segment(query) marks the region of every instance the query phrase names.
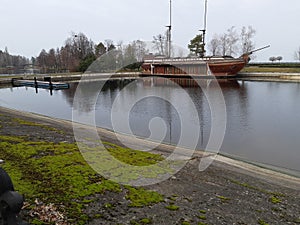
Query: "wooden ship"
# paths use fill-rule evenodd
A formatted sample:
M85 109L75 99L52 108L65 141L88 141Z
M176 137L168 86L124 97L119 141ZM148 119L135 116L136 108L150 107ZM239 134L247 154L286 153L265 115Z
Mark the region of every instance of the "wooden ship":
M150 55L145 57L142 66L144 76L150 75L169 76L198 76L202 77L206 76L225 77L231 77L236 76L236 74L244 68L250 60L250 55L257 51L270 47L268 46L245 53L238 58L234 58L230 56L207 56L203 55L199 57L189 57L171 58L171 29L172 13L171 0L170 1L170 25L168 26L167 37L168 47L167 52L167 56L156 56ZM207 0L205 2L204 30L203 28L202 33L202 44L204 49L205 43L206 26L207 8ZM202 50L205 52L205 49Z

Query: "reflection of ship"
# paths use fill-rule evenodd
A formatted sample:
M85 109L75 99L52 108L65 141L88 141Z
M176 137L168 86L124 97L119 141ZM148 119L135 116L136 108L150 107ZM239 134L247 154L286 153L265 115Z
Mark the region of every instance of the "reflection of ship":
M201 79L181 78L177 78L171 77L173 78L153 77L150 77L142 79L144 88L145 87L158 86L176 86L178 85L182 87L205 87L209 86L213 87L216 83L214 82L217 82L220 87L223 88L232 88L236 89L240 88L240 84L234 79L220 79L216 80L206 79Z
M211 76L222 77L235 76L238 72L242 70L250 60L250 55L254 52L267 48L268 46L259 49L244 53L244 54L237 58L234 58L230 56L204 56L205 50L206 19L207 15L207 0L205 2L204 29L200 31L202 31L202 41L201 46L202 49L199 57L175 58L171 58L171 14L172 16L171 7L171 0L170 1L170 25L166 27L168 27L167 36L168 46L167 53L168 53L166 57L159 57L149 56L145 58L142 67L144 72L143 76L152 75L158 75L163 76L167 75L178 76L186 76L190 75L195 76Z

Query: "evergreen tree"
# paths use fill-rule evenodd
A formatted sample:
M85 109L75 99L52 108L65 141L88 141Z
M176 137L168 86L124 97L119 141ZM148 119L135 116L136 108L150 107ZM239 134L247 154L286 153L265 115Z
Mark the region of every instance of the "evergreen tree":
M203 57L205 55L205 51L204 47L203 38L201 34L200 35L196 35L196 37L190 41L190 44L188 45L189 51L190 49L191 54L193 54L197 56Z

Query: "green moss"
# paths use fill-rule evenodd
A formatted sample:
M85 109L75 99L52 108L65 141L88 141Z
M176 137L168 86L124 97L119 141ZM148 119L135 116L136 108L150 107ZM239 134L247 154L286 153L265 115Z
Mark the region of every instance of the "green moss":
M176 211L179 210L180 207L173 204L171 204L165 207L165 208L172 211Z
M103 217L103 215L101 214L95 214L94 217L94 219L99 219Z
M56 132L62 134L64 134L64 132L55 128L48 126L47 125L34 122L28 121L18 118L14 118L12 121L12 122L17 123L21 125L31 126L40 127L47 130Z
M206 210L200 210L198 211L202 214L206 214Z
M102 193L105 191L112 191L117 192L121 191L120 185L104 179L94 172L82 157L75 144L59 143L59 144L43 142L28 142L22 138L18 137L2 137L0 145L0 158L4 158L6 162L3 166L10 175L13 181L16 190L25 195L27 201L32 202L37 198L39 198L46 202L61 204L62 202L66 204L67 216L74 219L78 224L83 223L89 218L82 213L85 202L84 197L98 193ZM74 201L74 199L82 199L82 201ZM38 221L34 221L34 224L38 224Z
M198 225L207 225L207 224L202 222L198 222Z
M112 156L113 156L119 160L127 164L137 166L147 166L155 164L160 161L164 160L164 159L161 155L144 152L121 147L111 143L105 142L104 143L104 144L106 148Z
M3 166L12 178L16 191L25 195L26 201L34 205L35 198L45 203L52 203L58 205L64 204L63 210L71 224L84 224L89 220L88 216L84 214L83 210L92 200L86 197L99 193L101 194L107 191L117 192L121 192L123 187L116 183L105 179L94 171L88 164L82 156L76 144L62 143L56 143L41 141L28 141L28 137L18 136L0 136L0 158L6 160ZM128 164L138 166L144 166L153 165L163 160L162 156L145 152L138 151L125 148L106 142L105 144L110 154L119 160ZM147 206L161 202L164 200L163 196L156 192L146 190L142 188L135 188L127 186L128 193L126 198L130 200L130 206L137 207ZM27 121L20 119L13 119L12 122L25 126L33 126L63 134L64 132L43 124ZM33 224L45 224L36 218L29 222ZM152 174L152 171L148 171L148 177L154 177L158 174ZM105 205L109 208L113 206L108 203ZM141 223L147 224L146 221L138 221ZM131 179L137 178L135 177L128 177ZM163 169L162 172L167 172Z
M139 221L141 224L152 224L152 220L148 218L144 218Z
M277 204L283 202L276 196L271 196L269 200L270 200L270 202L274 203L272 204Z
M199 215L198 218L202 220L206 220L207 219L205 215Z
M182 225L191 225L189 222L185 221L184 222L183 220Z
M128 189L128 193L125 197L131 201L130 206L135 207L140 207L147 206L158 203L163 201L164 199L162 195L154 191L145 190L144 188L135 188L127 186L126 188Z
M119 183L127 184L142 178L148 179L153 179L173 173L177 164L185 162L181 161L175 161L165 160L161 155L144 152L121 147L110 143L104 143L105 147L90 147L89 144L82 144L81 142L80 147L81 151L84 152L84 156L87 161L91 164L96 171L101 171L101 173L108 177L116 178ZM93 146L98 143L92 143L95 141L88 141Z
M0 141L3 142L18 143L22 142L23 140L24 142L24 138L20 137L6 136L0 136Z
M217 195L216 197L220 199L222 202L226 202L230 200L230 198L223 196Z
M105 203L104 206L106 208L113 208L113 205L109 203Z
M259 225L270 225L264 221L265 220L259 219L258 222Z

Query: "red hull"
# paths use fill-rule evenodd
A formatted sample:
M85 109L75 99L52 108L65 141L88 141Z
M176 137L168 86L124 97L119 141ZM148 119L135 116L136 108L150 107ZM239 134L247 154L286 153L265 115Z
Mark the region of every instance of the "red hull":
M235 75L245 67L246 63L244 60L240 59L241 60L238 59L230 61L217 62L211 61L213 62L208 62L208 65L213 75L218 76L233 76Z
M249 58L248 55L237 59L233 58L212 58L207 57L205 58L180 58L168 59L162 58L158 59L156 58L149 60L145 60L142 66L144 72L149 74L156 75L169 75L173 76L182 75L189 75L204 76L211 75L219 77L234 76L241 70L243 69L248 62Z

